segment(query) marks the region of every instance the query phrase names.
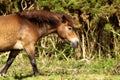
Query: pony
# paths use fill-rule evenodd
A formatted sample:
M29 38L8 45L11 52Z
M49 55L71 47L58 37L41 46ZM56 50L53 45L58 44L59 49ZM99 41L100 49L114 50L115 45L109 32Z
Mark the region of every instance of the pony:
M0 16L0 51L10 51L6 64L4 67L0 72L1 76L6 76L4 75L8 72L7 71L13 62L15 58L19 53L21 50L25 50L32 66L33 72L34 75L37 76L39 75L39 72L36 64L35 53L35 46L37 42L40 38L45 36L51 33L57 33L65 42L69 43L71 47L76 48L77 48L79 41L79 39L76 33L75 33L73 21L72 17L64 13L60 13L47 11L43 10L28 10L20 12L12 14L11 14L4 16Z

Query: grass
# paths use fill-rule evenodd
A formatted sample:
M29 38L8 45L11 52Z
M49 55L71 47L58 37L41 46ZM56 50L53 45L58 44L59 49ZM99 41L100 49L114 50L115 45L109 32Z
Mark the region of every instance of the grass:
M73 58L69 58L60 60L59 61L57 57L53 59L49 59L51 58L41 56L37 57L37 64L39 71L41 75L37 77L32 76L32 69L28 59L24 54L19 54L10 68L7 73L7 74L6 78L2 77L0 77L0 80L34 80L32 79L37 80L120 80L119 70L117 70L118 67L116 66L119 66L118 63L119 60L113 59L105 59L83 60L76 60ZM0 59L0 70L2 69L5 64L7 57L8 53L4 54L1 54Z

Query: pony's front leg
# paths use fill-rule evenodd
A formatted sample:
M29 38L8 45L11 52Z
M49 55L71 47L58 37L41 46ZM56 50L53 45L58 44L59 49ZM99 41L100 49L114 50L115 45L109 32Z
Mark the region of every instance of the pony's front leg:
M9 68L13 62L15 58L18 54L20 51L21 50L11 50L11 51L8 58L5 66L0 73L2 75L0 76L5 76L6 73Z
M33 69L33 72L34 76L38 76L39 74L39 73L36 63L35 55L34 51L35 53L35 48L33 44L28 44L30 45L25 46L25 49L27 53L29 59Z

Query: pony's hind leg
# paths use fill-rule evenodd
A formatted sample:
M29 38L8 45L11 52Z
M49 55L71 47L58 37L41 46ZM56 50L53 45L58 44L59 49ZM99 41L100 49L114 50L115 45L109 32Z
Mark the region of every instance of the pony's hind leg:
M11 51L8 58L5 66L0 73L1 76L5 76L6 73L9 68L13 62L15 58L18 54L20 51L21 50L11 50Z

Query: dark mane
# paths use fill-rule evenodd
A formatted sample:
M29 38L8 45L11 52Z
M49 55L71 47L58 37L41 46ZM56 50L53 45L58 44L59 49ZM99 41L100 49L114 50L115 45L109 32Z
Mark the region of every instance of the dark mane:
M59 19L59 15L56 13L51 12L43 10L29 10L25 11L17 13L18 16L19 14L19 16L27 19L33 22L35 22L39 24L39 25L48 24L54 27L59 25L60 20Z
M40 24L38 25L48 24L52 26L53 27L54 27L58 26L63 19L62 18L63 14L65 16L65 20L69 21L70 25L73 24L72 21L72 20L71 16L65 15L67 14L60 13L56 13L43 10L28 10L21 12L17 13L18 16L25 18L31 21Z

